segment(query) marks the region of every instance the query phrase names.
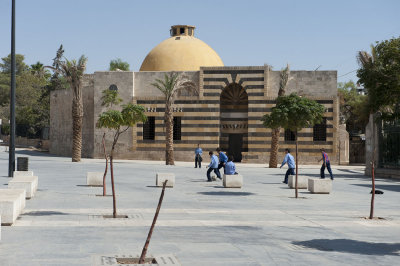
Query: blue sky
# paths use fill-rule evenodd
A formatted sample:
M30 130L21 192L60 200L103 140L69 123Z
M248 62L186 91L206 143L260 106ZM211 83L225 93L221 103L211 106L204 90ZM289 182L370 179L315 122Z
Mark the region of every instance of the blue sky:
M368 0L326 1L289 0L285 1L219 0L186 1L170 0L166 1L142 0L71 0L67 1L53 0L16 0L16 52L25 55L28 65L39 61L47 65L51 64L59 45L63 43L67 59L77 58L84 53L88 58L87 72L107 70L111 59L120 58L131 64L131 70L138 71L143 60L149 51L160 42L169 37L170 26L177 24L196 25L196 37L206 42L218 53L226 66L258 65L271 64L277 71L289 63L294 70L338 70L338 81L357 80L355 72L348 73L357 69L356 55L359 50L370 50L370 44L393 37L400 37L400 1L394 0L372 1ZM0 58L10 54L11 10L11 0L0 0Z

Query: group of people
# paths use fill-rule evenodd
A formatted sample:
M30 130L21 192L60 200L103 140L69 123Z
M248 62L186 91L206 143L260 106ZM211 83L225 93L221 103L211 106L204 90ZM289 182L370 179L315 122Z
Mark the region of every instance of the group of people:
M287 162L288 168L283 183L289 184L288 183L288 176L291 175L295 175L295 167L296 169L294 158L290 153L290 149L286 148L285 150L286 154L282 163L280 167L281 169ZM325 151L326 150L322 148L320 149L322 156L322 157L318 162L322 161L323 162L320 170L320 176L323 180L325 177L325 169L326 167L330 175L331 180L335 179L334 178L332 172L328 155Z
M221 175L219 169L224 168L224 174L227 175L232 175L237 174L235 165L233 162L233 156L229 156L229 157L223 152L222 152L220 148L217 148L216 151L218 155L219 156L215 155L213 151L209 151L210 161L209 165L205 167L208 168L207 173L207 182L211 182L213 181L210 174L213 170L217 177L218 178L222 180ZM198 144L198 146L195 150L195 167L196 169L198 165L200 169L201 168L202 156L202 149L200 148L200 144Z

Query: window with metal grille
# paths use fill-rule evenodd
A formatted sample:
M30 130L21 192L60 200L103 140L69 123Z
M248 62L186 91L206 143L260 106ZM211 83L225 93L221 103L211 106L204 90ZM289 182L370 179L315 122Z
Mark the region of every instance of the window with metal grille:
M326 118L323 118L323 121L319 124L315 124L313 128L313 141L326 141L327 131Z
M173 122L173 140L181 140L181 117L174 117Z
M155 138L155 117L148 117L148 119L143 125L143 139L146 140L154 140Z
M295 138L295 132L294 132L289 129L285 129L284 136L284 140L287 141L293 141L297 140Z

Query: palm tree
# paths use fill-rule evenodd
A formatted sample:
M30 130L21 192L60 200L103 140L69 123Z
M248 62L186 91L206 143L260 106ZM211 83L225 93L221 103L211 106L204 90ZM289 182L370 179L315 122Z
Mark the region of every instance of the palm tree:
M171 72L169 75L165 74L164 76L164 80L156 79L156 82L151 84L153 86L157 88L164 94L165 98L165 111L164 120L166 127L166 165L174 165L173 135L173 115L172 106L174 102L175 96L177 96L178 92L184 89L195 89L194 83L187 78L182 76L177 73Z
M279 139L281 127L277 127L279 128L272 129L271 136L272 137L271 142L270 158L269 163L269 168L277 168L277 157L279 146ZM278 94L278 97L284 96L286 91L287 84L289 80L290 71L289 64L287 64L286 68L280 71L280 82Z

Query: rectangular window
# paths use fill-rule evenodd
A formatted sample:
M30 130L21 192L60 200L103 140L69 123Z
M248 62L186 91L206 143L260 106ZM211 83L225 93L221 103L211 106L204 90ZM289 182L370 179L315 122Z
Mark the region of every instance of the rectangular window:
M289 129L285 129L284 136L284 140L287 141L293 141L297 140L295 138L295 132L294 132Z
M326 141L327 131L326 118L323 118L323 121L319 124L315 124L313 128L313 141Z
M143 125L143 139L146 140L154 140L155 138L155 117L148 117L148 119Z
M174 117L173 120L173 140L181 140L181 117Z
M181 35L185 34L185 28L180 28L180 33Z

